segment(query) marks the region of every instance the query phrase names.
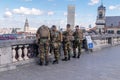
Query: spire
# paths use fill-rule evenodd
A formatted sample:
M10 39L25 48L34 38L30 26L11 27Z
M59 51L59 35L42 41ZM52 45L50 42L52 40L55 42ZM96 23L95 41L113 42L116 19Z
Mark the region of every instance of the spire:
M98 8L98 10L102 10L100 9L106 10L106 8L103 4L103 0L101 0L101 4Z
M29 27L28 19L26 18L24 27Z
M28 31L29 27L28 19L26 18L24 26L24 30L25 32Z
M101 5L103 5L103 0L101 0Z

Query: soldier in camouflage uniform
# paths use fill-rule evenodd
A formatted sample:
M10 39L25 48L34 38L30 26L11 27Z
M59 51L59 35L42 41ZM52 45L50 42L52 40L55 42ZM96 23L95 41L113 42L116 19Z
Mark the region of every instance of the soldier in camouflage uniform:
M50 38L52 50L54 52L54 56L55 60L54 59L53 64L58 64L59 56L59 51L61 40L61 33L58 31L57 30L55 25L53 25L52 28L50 36L51 40Z
M73 36L73 33L71 29L70 24L67 24L66 29L67 27L67 30L63 32L63 47L64 55L64 59L61 60L65 61L70 60L71 52L71 42L73 38L72 34Z
M82 30L80 30L78 25L74 28L76 28L76 30L73 34L74 38L73 45L73 58L76 58L76 48L78 48L78 53L77 58L80 58L81 52L81 48L82 44L83 36Z
M37 34L36 35L38 43L39 49L40 63L38 64L43 65L44 63L45 60L45 65L48 65L48 57L49 47L50 35L49 28L47 26L43 25L37 30Z

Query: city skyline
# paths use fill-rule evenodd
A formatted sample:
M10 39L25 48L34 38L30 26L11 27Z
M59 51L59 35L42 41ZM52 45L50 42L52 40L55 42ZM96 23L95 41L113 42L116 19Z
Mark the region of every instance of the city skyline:
M75 24L79 24L78 25L87 27L91 24L93 27L95 24L97 13L97 9L101 4L101 0L66 0L0 0L1 3L0 8L1 12L0 17L0 28L9 27L7 28L14 27L24 28L25 19L28 18L29 23L30 27L34 27L37 28L41 25L44 24L49 25L49 27L53 24L57 25L58 26L65 27L65 26L67 22L67 9L68 5L74 5L76 9L76 13ZM103 0L103 4L106 8L106 15L109 16L120 16L120 2L117 1L119 0Z

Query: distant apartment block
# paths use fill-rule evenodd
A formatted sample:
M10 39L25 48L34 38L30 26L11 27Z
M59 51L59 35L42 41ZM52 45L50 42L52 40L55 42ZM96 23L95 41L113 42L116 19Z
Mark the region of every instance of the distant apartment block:
M12 33L12 28L0 28L0 34L8 34Z
M72 29L74 29L75 21L75 6L71 5L68 6L67 15L67 24L70 24Z

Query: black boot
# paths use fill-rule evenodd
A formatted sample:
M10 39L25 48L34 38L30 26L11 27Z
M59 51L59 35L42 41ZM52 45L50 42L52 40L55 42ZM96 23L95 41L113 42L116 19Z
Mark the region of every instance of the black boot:
M54 64L58 64L58 60L54 60L53 63Z
M80 58L80 55L78 55L77 58Z
M43 64L42 60L41 62L40 60L39 65L42 66Z
M79 53L78 54L77 58L80 58L81 52Z
M45 63L46 67L49 63L47 60Z
M76 51L72 51L74 52L72 58L76 58Z
M62 61L67 61L67 57L63 58L65 59L62 59Z
M71 57L76 58L76 53L73 53L75 54Z
M70 53L68 56L68 60L70 60Z

